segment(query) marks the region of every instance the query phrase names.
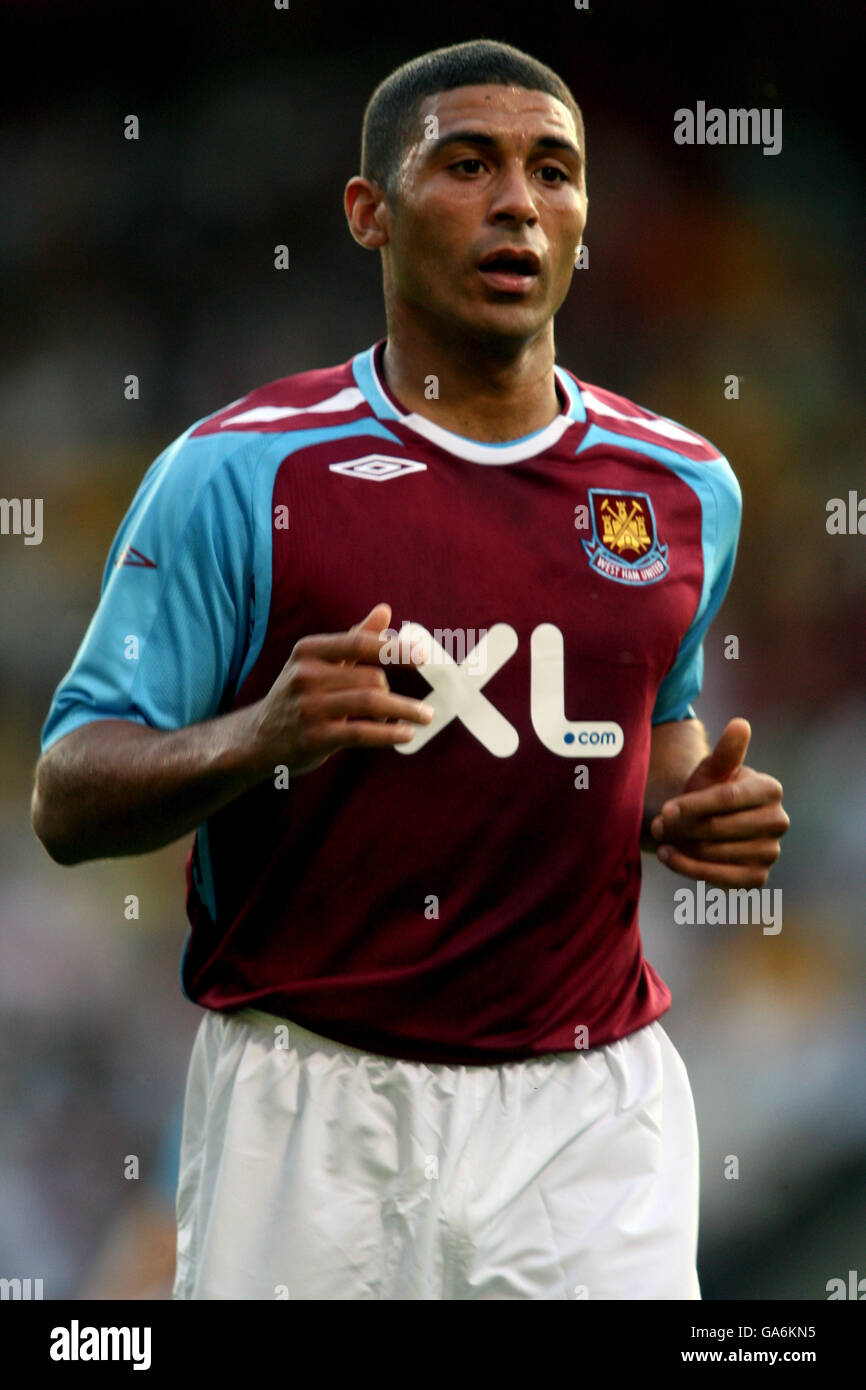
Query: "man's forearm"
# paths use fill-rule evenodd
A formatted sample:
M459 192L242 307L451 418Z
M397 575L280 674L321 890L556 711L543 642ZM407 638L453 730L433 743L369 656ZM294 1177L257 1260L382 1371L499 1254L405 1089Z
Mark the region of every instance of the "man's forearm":
M699 719L690 719L655 725L652 730L651 753L645 795L640 848L654 853L658 845L649 832L650 823L659 812L664 803L680 791L697 765L710 751L705 728Z
M68 866L92 859L144 853L161 848L190 832L216 811L267 776L271 770L255 750L256 705L177 730L161 731L126 720L97 720L80 727L49 748L37 767L31 810L33 829L53 859Z
M345 632L306 635L298 640L267 695L253 705L168 733L125 720L96 720L71 732L49 748L37 766L31 812L34 831L57 863L74 864L90 859L142 853L160 848L192 830L231 801L273 774L282 764L294 774L305 775L342 750L390 748L411 740L416 726L429 724L436 712L423 701L392 693L382 667L383 630L391 619L391 605L381 602L359 623ZM417 659L406 651L397 664L412 666Z

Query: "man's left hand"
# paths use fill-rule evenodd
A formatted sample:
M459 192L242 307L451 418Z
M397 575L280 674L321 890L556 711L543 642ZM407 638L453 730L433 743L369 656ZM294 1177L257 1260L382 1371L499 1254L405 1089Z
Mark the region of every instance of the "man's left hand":
M746 719L736 718L729 721L714 750L698 764L678 795L667 800L649 828L658 845L657 857L674 872L721 887L762 887L781 851L780 840L789 828L790 820L782 806L783 787L775 778L743 765L752 730Z

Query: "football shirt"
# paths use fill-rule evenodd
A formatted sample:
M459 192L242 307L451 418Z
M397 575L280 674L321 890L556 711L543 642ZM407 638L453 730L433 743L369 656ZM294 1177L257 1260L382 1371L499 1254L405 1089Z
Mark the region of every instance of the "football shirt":
M737 479L717 448L681 425L555 368L561 411L546 428L505 444L473 442L403 409L382 380L384 339L339 366L296 374L263 386L190 427L156 459L144 477L109 552L100 602L72 665L55 694L43 732L43 749L89 719L122 718L171 731L266 697L300 636L349 629L380 600L392 605L394 631L410 623L430 636L427 670L386 667L393 691L431 699L437 718L401 748L343 750L304 776L275 772L198 827L187 865L188 936L181 973L187 997L210 1010L256 1007L363 1050L434 1063L497 1063L614 1041L657 1019L670 1005L670 992L643 955L638 923L642 807L653 723L689 718L702 681L702 639L727 590L736 552L741 502Z

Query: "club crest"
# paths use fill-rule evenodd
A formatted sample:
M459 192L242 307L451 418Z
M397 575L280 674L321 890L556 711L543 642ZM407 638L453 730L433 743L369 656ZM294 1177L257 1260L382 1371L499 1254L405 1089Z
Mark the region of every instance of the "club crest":
M588 493L593 534L592 541L582 540L591 568L606 577L625 584L638 585L656 582L669 573L668 546L659 544L651 502L647 494L589 488Z

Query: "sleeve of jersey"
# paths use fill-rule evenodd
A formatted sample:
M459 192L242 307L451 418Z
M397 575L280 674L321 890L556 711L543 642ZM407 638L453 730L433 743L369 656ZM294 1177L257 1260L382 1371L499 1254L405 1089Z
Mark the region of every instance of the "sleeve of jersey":
M695 486L702 504L702 536L704 579L700 602L694 617L681 643L676 660L659 688L651 722L656 724L697 717L691 703L701 691L703 679L703 638L721 606L730 583L736 557L742 510L741 490L736 476L725 458L721 457L706 467L706 473Z
M249 631L253 566L253 528L251 510L252 446L212 435L190 438L189 430L157 458L144 477L112 543L104 572L100 600L71 666L56 691L42 733L42 751L78 726L99 719L125 719L162 730L178 729L218 714L226 688L240 671Z

